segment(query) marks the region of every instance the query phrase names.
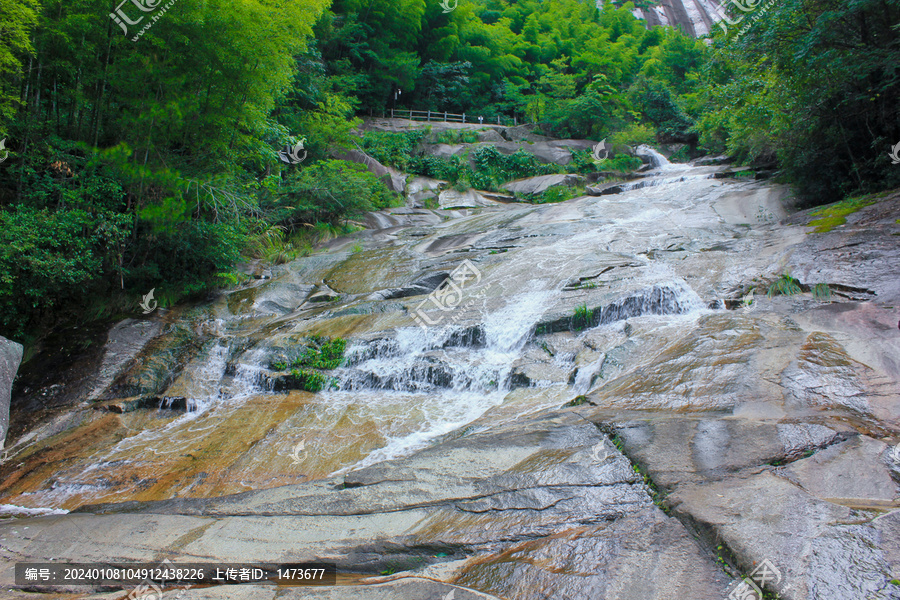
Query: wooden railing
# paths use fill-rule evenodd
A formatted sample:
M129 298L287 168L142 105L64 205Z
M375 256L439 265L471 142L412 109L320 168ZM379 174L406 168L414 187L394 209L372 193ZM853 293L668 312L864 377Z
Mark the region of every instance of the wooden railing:
M459 114L446 112L426 110L428 111L404 109L390 109L390 118L403 118L411 120L433 122L445 122L489 124L495 124L493 120L476 115L474 117L465 113ZM496 125L517 125L517 118L502 117L496 116ZM387 117L387 113L383 116Z

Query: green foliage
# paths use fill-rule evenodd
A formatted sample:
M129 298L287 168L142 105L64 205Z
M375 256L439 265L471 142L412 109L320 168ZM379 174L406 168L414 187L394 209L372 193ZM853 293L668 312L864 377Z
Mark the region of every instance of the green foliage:
M612 158L604 159L596 163L598 171L610 171L618 173L626 173L634 171L641 167L643 163L640 158L624 154L618 154Z
M900 117L895 109L900 101L900 82L895 74L900 55L900 31L893 25L900 20L900 6L895 2L862 1L858 2L790 0L771 4L765 14L741 27L742 35L716 36L711 64L703 70L703 85L695 106L703 111L698 122L702 145L726 150L741 161L778 161L786 179L797 186L800 197L815 205L835 201L852 194L900 186L900 170L891 168L888 152L900 137Z
M832 293L828 284L824 283L817 283L812 289L812 294L815 299L821 301L826 302L831 301Z
M0 0L0 29L3 33L0 37L0 129L6 131L6 124L14 115L19 103L19 80L22 76L23 58L33 54L32 31L38 20L38 11L40 7L37 0Z
M532 202L539 204L562 202L577 197L576 191L571 188L563 186L557 186L547 189L546 191L536 198L532 199Z
M477 149L474 155L475 172L482 183L481 189L498 190L502 184L515 179L555 173L558 170L555 165L544 165L532 154L519 150L509 155L502 154L495 146L484 146Z
M434 143L452 145L478 143L478 132L471 129L464 129L462 130L445 130L438 133Z
M330 339L322 336L309 336L308 345L300 346L290 351L286 354L277 355L270 360L270 368L281 371L291 368L300 368L320 370L330 370L338 368L343 361L346 347L346 340L339 338Z
M783 274L781 278L777 280L768 287L767 296L771 298L778 295L795 295L801 293L802 289L799 281L787 274Z
M300 369L292 369L289 376L291 380L292 385L311 393L315 393L320 391L330 384L330 379L325 375L317 371L313 371Z
M118 265L118 241L127 235L132 227L129 219L111 212L97 214L80 208L55 211L20 207L12 211L0 211L0 326L4 335L15 338L21 337L47 320L51 312L58 310L78 311L77 295L73 297L73 290L79 290L78 296L90 294L95 288L95 277L98 272L111 271Z
M594 311L587 307L586 303L576 307L572 320L572 326L577 331L590 327L593 323Z
M677 104L672 93L663 81L649 80L642 75L632 86L628 92L632 103L656 126L658 138L665 142L682 142L691 143L696 141L696 135L692 134L691 129L694 123Z
M326 160L289 175L284 186L280 190L274 203L268 207L267 218L293 230L305 224L316 222L335 224L342 220L358 216L368 211L392 206L397 200L383 183L362 164L338 160Z
M362 138L362 149L369 155L383 164L391 166L403 171L409 171L411 159L419 153L419 147L423 139L427 134L427 130L418 129L400 133L366 132Z
M644 124L638 123L632 123L620 131L613 133L609 138L609 142L614 145L625 145L635 147L641 145L654 145L656 134L654 128Z
M586 396L582 395L579 395L572 400L562 406L565 407L576 407L585 404L590 403Z

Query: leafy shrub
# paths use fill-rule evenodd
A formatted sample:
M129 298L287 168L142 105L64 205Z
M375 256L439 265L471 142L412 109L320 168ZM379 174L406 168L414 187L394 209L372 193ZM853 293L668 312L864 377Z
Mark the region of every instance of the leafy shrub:
M419 147L423 139L428 133L424 128L397 133L377 132L366 132L362 138L362 148L370 156L381 163L406 172L409 168L409 162L419 151Z
M597 169L601 171L611 171L621 173L631 172L641 167L643 163L640 158L623 154L619 154L614 157L602 160L597 163Z
M447 130L439 132L435 139L435 143L452 145L477 143L479 139L477 130L467 129L462 130Z
M297 348L290 352L271 358L269 365L274 370L283 371L289 368L298 369L332 370L338 368L343 361L346 347L346 340L339 338L331 339L316 335L308 337L309 345Z
M367 211L388 207L396 202L396 198L377 177L366 169L365 165L341 160L330 160L317 163L309 167L293 173L288 177L286 185L281 188L274 204L268 207L268 220L282 225L293 230L305 224L316 222L335 225L342 220L359 216Z
M614 145L625 145L629 146L652 145L656 142L655 130L651 127L640 123L633 123L620 131L616 132L609 136L609 142Z
M539 204L550 203L556 203L565 201L576 197L576 192L571 188L563 186L556 186L548 189L542 194L531 201Z
M291 383L299 388L303 389L308 392L315 393L320 391L331 383L330 378L319 372L299 369L293 369L290 373Z

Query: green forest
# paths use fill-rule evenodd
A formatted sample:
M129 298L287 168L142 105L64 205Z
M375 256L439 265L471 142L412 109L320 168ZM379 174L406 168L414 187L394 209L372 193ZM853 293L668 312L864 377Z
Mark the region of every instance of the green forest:
M632 15L633 3L595 5L593 0L463 0L448 13L437 0L153 0L0 0L0 139L0 259L0 334L29 344L54 328L133 312L138 298L154 287L164 307L238 282L235 265L251 257L281 262L310 251L318 240L346 232L363 212L397 204L400 200L362 165L338 158L354 148L411 172L466 180L475 187L490 187L504 177L541 173L542 165L482 153L475 174L453 175L454 164L416 157L417 134L356 137L360 118L399 108L455 112L527 123L545 135L633 144L685 143L684 157L726 153L740 164L772 164L809 207L900 186L900 168L892 166L889 151L900 139L900 0L777 0L745 30L717 28L706 39L693 39L670 27L649 27ZM291 165L279 158L279 149L304 143L305 161Z

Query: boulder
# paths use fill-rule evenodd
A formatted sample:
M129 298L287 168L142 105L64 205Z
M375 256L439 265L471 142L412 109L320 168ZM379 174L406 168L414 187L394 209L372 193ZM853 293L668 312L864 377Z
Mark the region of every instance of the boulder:
M726 155L720 155L718 156L704 156L693 160L688 163L692 166L716 166L730 163L731 159Z
M512 141L543 142L551 141L552 138L542 135L534 133L535 125L522 124L518 126L505 128L502 132L503 137L507 140Z
M554 174L521 179L504 184L503 188L512 193L519 198L535 196L543 193L551 188L560 186L573 187L584 181L581 176L570 174Z
M481 131L478 132L478 138L479 142L502 142L506 140L496 129L492 128Z
M4 443L8 429L11 392L13 381L23 356L23 346L17 343L0 336L0 448Z
M440 192L439 199L439 204L441 209L460 208L473 208L497 205L497 201L488 198L489 193L470 189L463 192L455 190L447 190Z
M564 166L571 162L572 158L571 152L565 147L561 146L555 142L541 142L527 145L521 149L532 154L540 161L546 163L550 163Z
M307 302L327 302L339 300L340 295L326 285L322 285L319 289L307 298Z
M436 198L441 189L447 186L447 182L425 177L413 177L407 183L405 192L408 200L408 205L413 208L420 208L424 206L424 202L429 199Z
M597 186L586 186L585 191L586 195L593 196L609 195L622 193L624 190L622 182L618 183L605 184Z

